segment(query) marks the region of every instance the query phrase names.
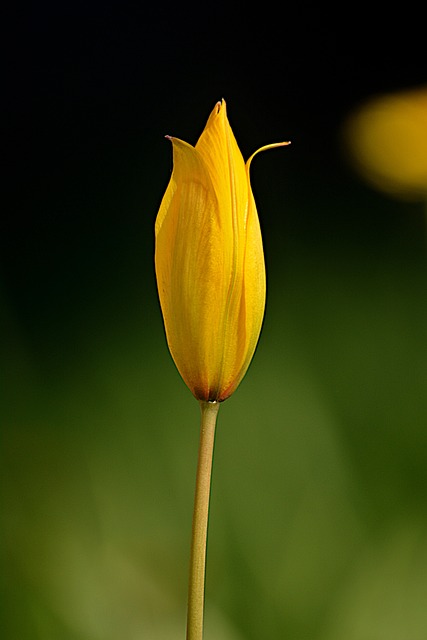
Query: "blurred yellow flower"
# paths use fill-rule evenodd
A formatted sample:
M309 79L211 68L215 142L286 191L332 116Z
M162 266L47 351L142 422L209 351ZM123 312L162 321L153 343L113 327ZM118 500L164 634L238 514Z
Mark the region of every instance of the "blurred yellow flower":
M182 378L197 399L204 401L223 401L234 392L248 368L257 344L264 315L266 282L262 241L258 217L249 179L249 169L254 153L245 164L228 121L225 102L217 102L195 147L173 137L173 172L158 213L155 228L156 243L155 262L158 290L169 349ZM263 146L259 151L287 143Z
M360 173L376 187L393 195L410 199L426 198L427 194L427 86L422 88L376 97L364 104L351 115L345 125L344 134L350 152Z

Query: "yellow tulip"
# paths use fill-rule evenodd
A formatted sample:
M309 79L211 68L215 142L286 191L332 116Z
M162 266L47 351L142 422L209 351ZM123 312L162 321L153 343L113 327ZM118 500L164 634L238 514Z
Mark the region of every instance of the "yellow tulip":
M254 153L245 164L228 121L225 102L217 102L195 147L174 137L169 138L173 145L173 172L158 213L155 228L156 243L155 262L158 290L169 349L181 376L195 397L200 401L219 402L228 398L236 389L246 372L256 348L264 315L266 288L265 266L260 226L249 178L249 169ZM263 147L257 151L289 143L279 143Z

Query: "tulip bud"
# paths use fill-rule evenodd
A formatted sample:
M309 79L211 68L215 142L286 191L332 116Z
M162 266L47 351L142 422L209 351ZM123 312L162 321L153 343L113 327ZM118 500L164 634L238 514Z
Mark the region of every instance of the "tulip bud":
M180 374L195 397L201 401L220 402L228 398L236 389L246 372L256 348L264 315L266 288L265 265L260 227L249 178L249 167L253 156L245 163L228 122L225 101L217 103L195 147L171 136L173 148L173 172L158 213L155 226L155 264L158 290L169 349ZM279 143L261 149L287 144Z

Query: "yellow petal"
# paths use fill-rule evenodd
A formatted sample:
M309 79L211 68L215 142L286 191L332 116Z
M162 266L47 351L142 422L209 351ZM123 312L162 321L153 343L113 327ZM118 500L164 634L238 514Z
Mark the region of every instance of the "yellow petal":
M238 329L237 333L240 346L239 356L235 361L239 363L239 367L234 369L231 376L223 381L223 390L224 399L233 393L243 378L250 364L258 342L264 316L266 293L266 278L264 256L261 231L255 202L250 183L250 166L253 158L261 151L291 144L287 142L281 142L263 146L251 155L245 166L247 186L248 190L244 231L244 240L242 244L244 251L242 269L242 290L238 315L234 320Z
M245 263L247 236L247 220L250 189L244 161L227 118L225 101L216 105L198 142L196 148L202 156L209 170L219 207L219 214L224 233L227 260L226 265L230 275L228 290L223 301L222 340L222 357L220 366L218 387L216 393L218 399L222 400L229 396L237 385L236 381L246 356L246 345L248 338L248 328L247 307L245 295ZM265 289L260 292L259 309L255 310L262 320L265 302ZM254 239L258 244L259 251L263 257L261 234ZM261 276L265 276L264 261L262 260Z
M170 183L163 199L156 222L156 252L155 256L159 295L163 313L168 344L173 358L184 380L197 398L216 400L220 383L223 356L225 301L228 295L231 276L230 258L228 249L230 230L220 217L220 211L209 173L198 151L183 141L172 139L174 154L174 168Z

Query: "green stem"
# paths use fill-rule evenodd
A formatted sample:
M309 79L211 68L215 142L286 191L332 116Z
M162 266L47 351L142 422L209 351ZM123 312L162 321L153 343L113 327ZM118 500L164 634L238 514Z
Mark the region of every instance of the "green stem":
M216 421L220 403L200 402L201 410L201 428L193 516L189 581L187 620L187 640L202 640L203 632L204 599L205 583L206 548L211 477Z

